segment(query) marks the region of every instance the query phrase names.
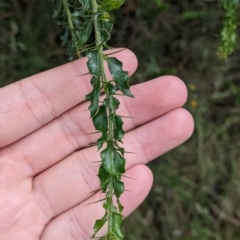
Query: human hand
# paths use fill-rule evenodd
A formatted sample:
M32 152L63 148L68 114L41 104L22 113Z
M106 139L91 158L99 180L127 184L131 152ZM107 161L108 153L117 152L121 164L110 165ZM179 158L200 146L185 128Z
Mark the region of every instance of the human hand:
M86 205L104 198L99 190L99 181L97 177L98 168L93 162L101 159L95 147L89 147L99 138L98 134L87 135L95 131L90 119L87 109L89 105L85 100L85 95L91 91L90 76L81 74L87 73L86 58L79 60L25 79L0 89L0 229L0 240L72 240L76 239L88 240L93 233L93 226L96 219L101 218L104 212L102 202ZM143 200L147 196L152 184L152 173L144 164L182 143L191 135L193 128L193 121L191 115L185 110L180 108L185 102L187 95L186 88L182 81L175 77L168 76L155 79L151 81L136 85L130 88L136 98L118 97L121 102L119 114L135 117L125 119L124 127L127 132L123 140L126 150L136 154L126 154L126 175L137 180L123 178L127 190L121 197L121 201L125 207L124 212L125 216L129 215ZM137 59L129 49L115 54L123 63L124 69L131 74L137 69Z

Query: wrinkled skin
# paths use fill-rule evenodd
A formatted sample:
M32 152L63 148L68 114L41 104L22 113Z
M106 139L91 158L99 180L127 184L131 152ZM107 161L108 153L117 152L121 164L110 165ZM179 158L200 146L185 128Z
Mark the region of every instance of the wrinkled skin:
M103 215L102 203L87 205L104 197L99 191L99 182L97 176L98 166L92 162L99 160L99 152L90 145L96 141L99 136L98 134L87 134L95 131L87 110L89 103L85 101L85 95L91 91L89 75L81 75L87 72L85 58L25 79L0 89L0 225L0 240L14 240L18 239L31 240L88 240L93 233L93 226L96 219ZM121 104L118 114L125 116L131 116L135 118L126 118L124 128L127 132L123 140L127 151L133 152L136 154L126 154L127 162L126 166L127 170L126 175L138 180L134 181L128 178L124 178L126 189L131 190L124 193L121 199L124 206L124 216L129 215L146 197L152 185L152 173L144 164L184 142L191 135L193 128L193 121L191 115L185 110L181 108L187 97L186 88L182 81L175 77L165 76L134 86L131 89L136 98L119 97ZM132 75L136 69L137 61L135 56L129 49L115 54L124 64L124 69ZM103 230L99 235L105 234Z

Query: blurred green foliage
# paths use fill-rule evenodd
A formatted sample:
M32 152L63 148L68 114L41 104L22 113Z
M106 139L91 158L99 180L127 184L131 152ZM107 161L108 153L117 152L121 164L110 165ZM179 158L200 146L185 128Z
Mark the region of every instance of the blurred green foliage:
M220 1L222 6L225 10L226 19L224 21L224 26L221 33L221 38L222 44L219 48L218 52L220 57L225 58L234 51L235 46L237 41L237 28L239 24L238 17L239 7L240 1L238 0L222 0Z
M147 2L140 0L128 0L121 9L115 13L114 17L118 20L115 25L115 29L111 42L112 46L130 47L137 55L139 60L139 68L132 81L133 85L165 74L174 74L183 79L189 89L189 97L185 107L193 114L196 124L194 135L186 143L149 164L153 171L155 179L152 191L144 203L125 222L126 240L133 240L226 240L240 240L240 137L240 47L237 43L233 54L226 59L219 59L217 53L221 43L221 34L226 18L226 10L221 7L220 1L185 0L179 1L152 0ZM2 87L8 83L66 62L68 53L61 45L59 38L61 33L52 17L52 1L2 0L0 4L0 77ZM235 33L239 33L236 27Z
M2 86L22 78L44 70L55 66L66 61L66 50L59 46L58 41L59 31L52 17L52 1L43 1L40 5L35 1L14 0L10 1L2 0L4 1L0 1L0 69L2 70L0 73L0 86Z

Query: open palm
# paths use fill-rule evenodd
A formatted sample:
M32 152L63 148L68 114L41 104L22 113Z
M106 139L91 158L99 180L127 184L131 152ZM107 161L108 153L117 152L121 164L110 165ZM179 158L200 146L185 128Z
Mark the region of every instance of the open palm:
M93 232L93 226L96 219L102 217L103 212L102 203L87 205L102 198L97 177L98 167L93 162L100 160L99 153L94 146L90 146L98 139L99 134L88 134L95 131L87 110L89 103L85 101L85 95L91 91L89 75L82 75L87 72L86 59L84 58L51 70L41 73L0 89L0 217L0 240L7 240L88 240ZM128 215L141 203L148 193L152 184L152 173L144 164L185 141L192 134L193 124L191 116L187 111L181 108L185 101L187 96L186 88L181 80L170 76L166 76L133 86L131 90L136 97L132 99L124 97L118 98L122 103L118 114L125 116L131 116L135 118L126 118L124 126L126 134L123 140L126 150L136 154L126 154L127 162L126 166L127 170L126 175L137 180L124 179L126 189L131 190L124 193L121 199L125 207L124 216ZM124 69L131 74L137 69L137 59L131 51L126 50L115 54L124 64Z

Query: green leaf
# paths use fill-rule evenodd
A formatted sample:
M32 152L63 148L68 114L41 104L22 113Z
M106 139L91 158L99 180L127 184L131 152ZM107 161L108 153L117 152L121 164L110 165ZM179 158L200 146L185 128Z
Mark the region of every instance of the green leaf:
M112 10L117 9L126 1L124 0L103 0L101 7L102 9L107 10Z
M107 22L110 20L110 14L108 12L104 11L100 11L97 17L98 17L98 19L102 21Z
M119 108L120 102L117 98L113 97L111 97L110 100L111 108L115 111Z
M102 39L102 41L106 41L110 39L110 33L112 29L113 25L111 22L101 21L99 21L99 28Z
M90 9L90 0L80 0L78 1L82 4L83 8L87 10Z
M98 110L96 114L93 116L93 120L92 120L96 130L97 130L101 131L103 136L106 136L107 134L108 121L107 118L107 111L105 106L103 105L101 105Z
M110 143L112 142L108 143L107 147L102 151L100 155L101 155L102 161L102 165L105 170L106 171L110 174L112 174L114 171L112 161L113 163L114 153L112 143Z
M118 99L113 97L108 98L104 99L104 104L109 108L110 114L110 115L115 114L115 112L119 107L120 103ZM114 119L113 120L114 122Z
M67 42L67 47L66 47L68 51L69 56L69 60L72 61L74 57L75 52L75 48L74 47L73 42Z
M125 160L115 149L112 142L110 142L106 145L108 146L100 153L102 160L102 165L107 172L112 175L115 174L123 174L125 171Z
M121 118L117 115L116 115L113 117L114 121L114 126L115 124L114 132L114 136L115 140L119 141L120 140L123 138L124 134L123 127L122 129L123 123L123 122Z
M121 174L125 173L125 160L118 152L114 151L115 155L114 153L114 167L115 173Z
M109 70L115 82L118 89L120 89L123 94L128 96L130 97L134 97L129 89L129 80L128 73L122 69L122 62L121 62L116 58L112 57L108 57L107 60Z
M56 9L54 9L53 14L53 18L55 18L59 17L60 13L61 15L62 9L62 0L57 0L55 1L54 1L56 5Z
M97 140L97 147L99 151L102 147L103 145L103 143L107 141L107 135L103 135L102 137Z
M122 214L122 213L124 209L124 208L119 199L117 199L117 202L120 214Z
M109 96L111 96L115 94L116 92L116 87L114 85L109 82L108 81L106 87L109 93Z
M86 99L90 101L91 103L89 107L89 110L91 114L91 117L93 117L97 111L99 103L100 91L100 81L96 80L96 78L94 75L92 79L95 79L90 81L93 81L91 82L95 81L94 85L93 83L93 88L92 92L87 95L86 94Z
M63 33L60 38L62 42L62 46L66 45L68 41L69 35L69 30L66 26L64 29L63 27ZM71 45L73 46L72 42Z
M110 203L111 201L110 202L108 198L107 198L103 205L103 207L105 210L112 209L112 203Z
M125 153L125 149L118 146L118 150L121 154L123 157Z
M117 178L119 177L114 176L113 179L113 184L114 192L117 198L119 198L124 191L124 183Z
M111 231L104 237L100 239L103 240L121 240L125 237L124 236L123 232L122 232L120 227L123 220L123 216L117 212L117 208L115 207L110 203L106 200L103 205L106 210L111 209L111 213L110 213L112 217L112 226ZM119 200L118 201L119 203ZM109 219L109 216L108 217Z
M99 240L121 240L125 237L124 236L121 238L120 238L113 233L114 232L110 232L107 234L108 235L104 237Z
M115 236L119 238L117 239L123 239L124 237L124 235L120 227L122 223L123 219L122 215L121 215L117 213L112 213L113 215L113 223L112 230Z
M90 73L100 79L101 75L101 71L100 56L99 52L96 48L95 50L93 50L89 52L88 52L87 56L89 60L88 59L87 65Z
M94 238L99 230L101 229L106 222L107 220L107 215L106 213L103 217L103 218L96 220L94 227L94 233L92 237L90 238Z
M102 192L106 192L108 186L110 175L103 167L104 166L100 166L98 174L98 176L101 182L101 188Z
M77 43L78 46L81 46L85 44L88 40L92 31L92 19L88 19L84 22L82 30L77 32L78 39L79 39Z
M84 10L82 9L78 9L74 11L71 15L74 17L83 17L84 13Z

